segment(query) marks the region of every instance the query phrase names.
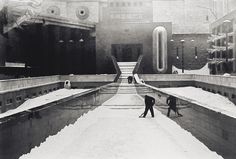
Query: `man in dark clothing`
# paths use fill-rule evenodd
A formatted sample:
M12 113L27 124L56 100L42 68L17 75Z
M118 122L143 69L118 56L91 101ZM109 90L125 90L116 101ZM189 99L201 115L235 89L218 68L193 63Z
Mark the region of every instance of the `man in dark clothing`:
M154 113L153 106L155 103L155 99L153 97L146 95L145 96L145 109L144 113L139 117L141 117L145 118L147 114L148 110L150 110L152 117L154 117Z
M127 80L128 78L128 82L129 84L132 83L133 77L132 76L128 76Z
M183 115L179 113L178 108L176 106L176 97L172 96L169 96L166 101L166 102L169 106L167 115L169 118L171 109L176 113L179 115L177 116L183 116Z

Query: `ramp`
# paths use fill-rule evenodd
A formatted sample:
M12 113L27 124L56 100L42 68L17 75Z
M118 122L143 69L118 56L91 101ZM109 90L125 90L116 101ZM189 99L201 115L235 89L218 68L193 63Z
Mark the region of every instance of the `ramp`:
M35 159L40 158L61 159L65 158L70 159L126 159L141 159L145 158L150 159L154 159L158 158L163 159L168 159L172 158L179 159L197 159L201 158L210 159L222 159L222 157L211 151L203 144L189 133L165 116L161 114L158 110L155 110L155 118L151 118L149 113L146 118L137 118L144 111L144 103L142 98L132 90L131 86L126 86L126 84L121 84L117 94L97 108L78 119L76 123L65 128L55 136L50 137L38 147L33 149L29 154L24 155L19 159ZM132 93L128 94L124 94L122 90L125 86L127 90L131 87Z

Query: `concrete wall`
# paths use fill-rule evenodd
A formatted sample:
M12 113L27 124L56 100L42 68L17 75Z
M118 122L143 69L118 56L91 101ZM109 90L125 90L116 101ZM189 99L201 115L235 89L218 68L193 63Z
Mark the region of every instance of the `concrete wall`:
M61 86L59 76L50 76L48 77L27 78L22 79L18 79L4 80L0 81L0 89L1 87L0 94L0 112L2 113L11 109L17 108L20 105L28 99L43 95L61 88Z
M142 44L143 46L143 55L144 55L142 63L140 67L141 70L146 73L153 73L152 64L152 34L154 29L158 26L163 26L167 29L168 35L168 41L170 41L171 37L171 24L169 23L145 23L141 24L133 23L99 23L96 28L96 63L97 73L106 73L107 69L109 69L109 64L107 61L111 55L111 45L114 44Z
M192 0L164 0L166 1L160 0L154 0L153 3L153 21L156 22L172 22L173 24L173 34L204 34L209 33L209 25L214 19L215 21L214 17L210 11L211 7L212 9L212 4L211 0L200 0L196 1Z
M43 77L27 78L18 79L2 80L0 82L0 91L9 91L23 89L37 86L50 84L52 83L56 83L60 82L60 76L45 76L47 77Z
M99 21L99 2L95 2L89 1L88 2L84 1L78 3L78 1L69 1L71 2L67 2L67 15L70 19L71 18L75 19L81 22L91 22L98 23ZM85 12L88 14L88 18L87 18L83 20L84 19L79 19L77 15L78 14L77 12L79 11L80 7L87 7L88 11L89 12Z
M168 41L173 37L174 41L173 45L168 42L168 58L169 67L168 72L171 73L171 63L180 69L180 60L176 61L176 46L179 46L179 39L186 39L185 52L185 64L187 69L198 69L205 65L206 61L207 38L208 28L206 28L211 20L209 13L209 9L198 7L202 5L209 6L209 1L202 0L197 2L193 0L174 0L161 1L157 0L135 1L120 1L114 0L103 3L96 1L71 1L63 2L59 0L51 0L42 2L41 10L42 14L48 14L54 16L61 16L80 21L87 22L93 22L98 23L96 30L96 56L95 53L95 38L88 38L84 46L80 47L78 43L68 43L72 38L75 42L80 36L80 31L75 31L60 27L37 27L16 31L21 33L10 33L11 49L7 54L10 61L25 61L29 66L43 68L39 71L43 72L37 75L65 74L108 73L114 73L115 71L110 58L111 51L110 44L144 44L143 52L145 53L140 69L140 73L153 73L152 66L152 59L151 55L152 51L152 38L151 36L153 29L159 25L163 25L167 28L168 34ZM77 10L82 6L86 6L89 10L89 17L84 20L80 20L76 15ZM194 47L198 47L198 60L194 60ZM193 39L196 40L192 46L189 41ZM59 45L58 40L63 40L64 42ZM175 34L171 37L172 29ZM91 36L85 33L84 37ZM208 22L205 16L209 16ZM179 55L181 50L179 47ZM88 57L91 61L87 61ZM75 65L78 67L73 67Z
M108 75L64 75L60 76L60 80L62 81L69 80L72 82L113 82L114 78L115 80L116 74L110 74Z
M199 81L197 82L202 82L210 84L213 84L221 86L230 87L236 88L236 77L234 76L220 76L208 75L210 76L202 75L194 75L194 80Z
M167 74L163 75L151 74L140 74L139 77L143 79L143 80L148 82L149 81L191 81L202 82L204 83L217 85L227 87L231 87L236 88L236 77L232 76L225 76L207 75L197 75L185 74L181 75L177 74Z
M234 0L228 0L229 2L228 1L229 5L228 4L229 7L229 12L230 12L236 9L236 1Z
M206 108L203 106L192 103L186 99L181 99L183 98L177 96L177 107L179 108L179 112L184 116L182 117L177 117L172 111L169 118L175 121L183 128L190 132L194 136L207 146L207 147L213 151L216 151L220 155L221 155L226 159L234 159L236 154L234 148L235 150L236 133L235 129L236 123L236 119L214 111ZM167 115L168 107L166 104L166 99L169 95L150 87L146 85L147 86L140 86L136 87L138 93L142 96L148 94L153 96L157 101L156 108L161 111L165 115Z
M215 11L218 18L220 18L224 16L230 12L236 9L236 1L234 0L218 0L214 2L216 3L215 4L214 11Z
M83 0L77 1L69 1L51 0L46 0L48 1L43 1L42 5L37 11L41 13L42 14L50 15L52 16L65 17L69 19L71 19L82 22L89 22L98 23L99 21L99 2L97 1L87 1ZM78 12L77 14L78 10L82 7L86 7L88 9L88 13L86 10L86 14L89 16L84 19L81 19L77 16Z
M67 17L67 6L66 8L67 2L59 1L43 1L41 8L41 13L49 15L58 16Z
M11 109L15 109L16 108L23 103L28 99L37 97L59 89L62 88L61 84L59 83L50 83L52 84L47 84L38 86L30 87L22 89L15 90L2 92L0 94L0 112L2 113L7 111Z
M78 76L74 75L72 76L48 76L44 77L26 78L19 79L1 80L0 83L0 113L2 113L8 110L16 108L28 99L43 95L56 90L64 87L64 81L69 79L72 83L72 88L96 88L113 82L116 76L117 75L84 75Z
M136 44L140 43L144 45L143 51L144 55L143 61L141 63L139 73L154 73L152 69L152 58L150 54L152 51L152 42L151 33L154 29L153 25L159 26L159 24L171 24L170 28L167 26L168 36L168 72L171 73L171 64L181 69L181 59L176 60L176 47L179 46L179 57L181 54L180 40L184 39L186 41L184 50L185 54L185 68L190 70L195 69L199 69L206 65L207 61L207 50L208 46L207 41L209 34L209 25L212 20L212 16L209 9L203 8L204 7L210 6L210 0L207 1L203 0L199 1L185 0L180 0L154 1L152 2L147 0L142 2L142 6L139 7L139 2L131 1L108 1L107 5L101 8L101 22L97 25L96 30L97 72L99 73L112 72L105 69L111 64L108 59L111 52L111 44L128 44L126 43ZM141 19L137 19L129 17L129 12L136 15ZM195 61L195 46L197 49L198 59ZM174 42L170 43L170 39L174 39ZM137 6L133 6L135 2ZM190 41L194 39L194 43ZM209 19L206 19L207 15Z
M187 108L180 109L180 111L183 115L184 117L183 118L173 119L174 120L183 128L190 132L197 138L207 146L210 150L215 151L220 155L221 155L226 159L234 159L236 154L234 150L236 138L235 139L236 131L235 132L234 128L236 125L236 119L222 114L191 103L188 103ZM166 114L166 111L162 112Z
M233 76L228 76L230 77L224 76L218 76L208 75L210 76L204 75L177 75L173 74L169 75L168 74L162 75L154 75L140 74L139 77L145 81L145 83L149 84L156 87L177 87L190 86L202 88L202 89L213 93L217 93L222 95L226 97L234 103L236 104L236 78Z
M77 75L69 76L63 75L65 76L60 76L61 81L62 85L65 80L68 80L72 82L71 85L72 88L94 88L98 87L114 82L115 77L116 79L116 74L110 74L108 75Z
M159 74L161 75L153 74L139 74L139 77L145 81L145 82L154 81L191 81L193 80L193 76L195 75L187 74L182 75L174 74L165 74L163 75Z

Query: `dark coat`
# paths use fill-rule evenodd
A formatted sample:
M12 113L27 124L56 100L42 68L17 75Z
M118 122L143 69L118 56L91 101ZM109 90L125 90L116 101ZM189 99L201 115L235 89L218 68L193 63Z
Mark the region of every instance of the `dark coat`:
M148 106L153 106L155 103L155 99L153 97L146 95L145 96L145 105Z
M172 110L176 111L176 97L172 96L169 96L166 101L166 102L170 107Z

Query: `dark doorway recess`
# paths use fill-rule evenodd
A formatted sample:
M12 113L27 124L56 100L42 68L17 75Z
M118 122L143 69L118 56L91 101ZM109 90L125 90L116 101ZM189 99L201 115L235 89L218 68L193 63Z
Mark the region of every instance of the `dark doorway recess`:
M143 48L142 44L112 44L112 55L116 58L118 62L132 62L137 61L138 57L143 53Z

